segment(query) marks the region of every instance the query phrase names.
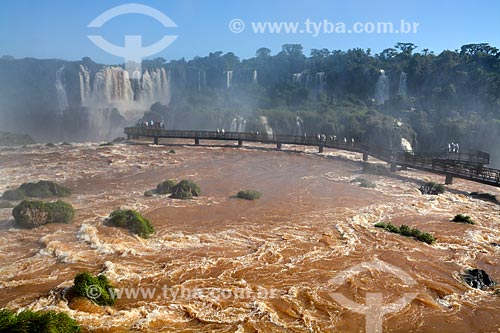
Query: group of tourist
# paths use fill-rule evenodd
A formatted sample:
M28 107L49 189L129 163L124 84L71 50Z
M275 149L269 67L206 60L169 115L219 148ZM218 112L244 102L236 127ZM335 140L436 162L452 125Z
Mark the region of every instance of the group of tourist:
M459 147L460 148L458 143L456 143L450 142L452 143L448 143L448 153L457 153L458 155L459 151Z
M136 123L136 126L139 127L149 127L160 128L164 129L165 127L165 123L162 121L156 121L150 120L152 121L140 121Z
M316 140L320 142L327 142L327 140L331 142L335 142L337 141L337 137L336 135L332 135L326 136L328 135L318 133L316 136ZM348 141L347 137L345 137L343 138L343 142L346 146L348 142ZM354 146L355 140L354 138L351 138L350 142L352 146ZM307 136L306 132L305 134L304 132L304 138L308 137Z

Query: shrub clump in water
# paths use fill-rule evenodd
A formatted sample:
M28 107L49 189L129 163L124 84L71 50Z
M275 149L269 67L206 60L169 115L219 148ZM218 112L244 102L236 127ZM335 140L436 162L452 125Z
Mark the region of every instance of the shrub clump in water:
M390 174L388 168L383 165L365 162L363 162L362 171L362 173L372 174L375 175L386 176Z
M69 333L80 332L80 327L75 320L71 318L65 313L58 313L54 311L46 311L48 312L25 310L17 314L8 309L4 309L0 311L0 332L36 332L59 333Z
M445 192L445 188L444 185L435 183L436 182L425 182L420 188L421 194L437 195L441 194Z
M237 197L243 199L250 200L254 200L259 199L262 195L263 194L259 192L254 190L242 190L237 193Z
M171 195L170 197L176 199L191 199L194 195L195 197L200 195L201 191L200 187L195 183L191 181L186 180L182 180L172 188Z
M116 293L113 287L105 275L102 274L94 277L91 273L85 271L76 275L74 279L74 284L69 292L70 294L72 293L77 297L87 298L94 303L101 306L114 305L116 301Z
M47 203L40 201L36 201L24 200L12 210L12 214L17 225L24 228L34 228L49 223L70 223L74 217L75 211L72 205L61 201L51 202Z
M176 183L172 180L165 180L157 185L155 192L158 194L167 194L172 193L172 189L174 188L175 184Z
M106 221L110 225L123 228L127 228L131 233L136 234L143 238L149 238L156 231L150 221L137 212L133 210L129 209L115 209L109 216Z
M400 234L407 237L412 237L420 241L430 244L434 243L436 241L435 237L431 234L426 232L422 232L422 231L416 228L412 228L406 225L402 225L398 227L390 223L378 222L380 223L375 224L375 227L381 228L394 233Z
M461 214L457 214L452 220L454 222L456 222L461 223L474 225L475 223L470 216Z
M359 186L365 188L375 188L376 186L374 183L364 178L358 177L351 181L351 183L359 183Z
M15 201L19 200L23 200L26 197L25 192L19 189L11 189L13 190L8 190L4 192L1 198L1 199L6 200Z
M480 192L471 192L469 195L470 197L487 201L493 202L498 204L499 203L500 203L497 198L496 195L490 193Z
M56 183L52 181L42 180L35 183L28 182L21 185L16 189L8 190L2 195L2 199L7 200L21 200L27 197L45 198L52 197L66 197L70 195L71 191L67 188Z

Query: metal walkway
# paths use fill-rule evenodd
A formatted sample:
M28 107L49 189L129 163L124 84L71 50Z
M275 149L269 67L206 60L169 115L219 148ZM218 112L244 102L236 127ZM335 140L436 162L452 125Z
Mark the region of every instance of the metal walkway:
M169 130L160 128L142 127L128 127L124 129L128 139L143 137L153 138L153 143L158 144L160 138L192 139L197 146L201 140L211 140L234 141L238 142L238 146L242 146L244 141L276 145L277 149L281 149L283 144L314 146L318 147L319 152L323 152L324 148L343 150L361 153L364 161L368 161L368 155L391 164L391 171L396 171L396 167L419 169L434 173L446 175L446 184L452 184L454 177L465 179L493 186L500 187L500 170L485 167L489 162L489 154L479 151L467 151L459 153L407 153L403 152L391 153L389 150L363 143L347 141L329 136L325 137L307 136L276 135L270 136L264 133L252 132L228 132L222 133L214 131Z

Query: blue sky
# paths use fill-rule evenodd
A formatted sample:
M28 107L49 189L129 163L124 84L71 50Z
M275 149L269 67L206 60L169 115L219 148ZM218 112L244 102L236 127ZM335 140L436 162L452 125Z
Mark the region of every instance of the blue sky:
M161 56L169 60L183 57L189 59L216 51L231 52L242 58L252 57L259 47L269 47L276 54L284 43L302 43L307 56L311 48L345 49L357 47L365 49L370 48L375 53L392 46L397 42L412 42L419 46L419 50L427 48L438 53L445 49L458 49L462 44L486 42L500 48L500 1L492 0L460 1L442 0L379 1L313 0L306 1L282 0L255 0L251 1L233 0L135 0L129 1L107 0L42 0L38 1L18 0L5 0L0 3L0 55L11 55L15 57L54 58L77 60L87 55L98 62L108 64L124 62L122 58L108 54L90 41L86 35L96 34L117 45L124 45L124 35L143 35L143 45L153 44L166 35L178 35L177 41L153 57ZM417 32L409 34L338 34L322 33L315 37L310 34L289 34L253 33L250 22L298 22L302 24L308 19L315 22L344 22L348 28L355 22L391 22L399 26L400 20L419 23ZM164 13L177 24L178 28L166 28L153 18L137 14L122 15L109 21L100 28L89 28L88 24L99 15L110 8L132 2L148 5ZM234 34L228 28L229 21L236 18L243 20L246 24L244 32Z

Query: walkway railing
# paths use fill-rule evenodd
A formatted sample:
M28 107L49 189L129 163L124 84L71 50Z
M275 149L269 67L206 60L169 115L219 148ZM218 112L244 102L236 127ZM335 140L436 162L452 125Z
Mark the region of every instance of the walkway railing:
M429 153L394 153L384 148L349 140L336 138L332 136L315 136L269 135L265 133L251 132L229 132L178 130L169 130L153 127L139 127L130 127L124 128L128 138L152 137L157 145L160 138L195 139L195 144L199 144L200 140L216 140L237 141L240 147L244 141L251 142L257 142L277 145L278 150L284 144L315 146L322 152L324 148L329 148L363 153L363 160L367 160L369 155L391 164L391 170L398 165L446 175L447 183L452 183L452 176L500 187L500 170L484 167L484 165L489 164L489 154L479 151L462 151L458 153L445 152Z

